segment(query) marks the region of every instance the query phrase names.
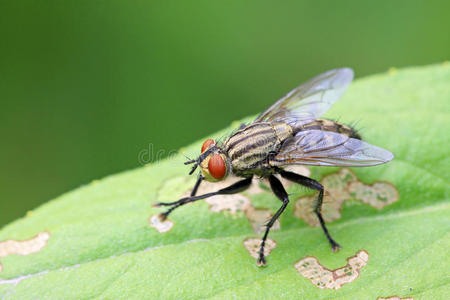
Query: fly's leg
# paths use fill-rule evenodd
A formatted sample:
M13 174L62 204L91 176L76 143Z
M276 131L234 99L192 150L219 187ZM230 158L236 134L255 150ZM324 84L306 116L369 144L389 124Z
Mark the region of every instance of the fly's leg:
M266 229L264 235L262 239L260 248L259 253L259 257L257 261L257 266L265 266L266 262L264 252L265 243L271 228L275 222L283 212L288 204L289 200L288 195L281 183L275 176L271 175L269 178L269 182L272 190L274 193L283 203L276 213L274 215L266 225Z
M318 196L316 205L314 210L319 220L321 226L334 252L340 249L341 247L330 235L324 221L321 210L323 201L324 189L322 185L318 182L310 178L291 172L285 171L281 169L278 169L278 173L284 178L286 179L305 186L312 189L319 191L319 195Z
M200 173L198 177L198 178L194 186L194 187L191 192L190 196L195 196L199 187L201 183L204 178Z
M208 193L201 195L195 196L197 190L200 183L204 178L200 176L195 186L191 193L191 197L186 197L174 202L163 203L163 202L152 205L156 207L163 206L173 206L165 212L160 214L160 219L165 220L170 213L176 208L188 203L207 198L216 195L220 195L233 194L238 193L248 188L252 181L252 177L247 178L237 182L225 188L219 190L215 192Z
M160 214L160 219L165 220L170 213L176 208L185 204L185 202L180 201L187 198L183 198L178 201L174 202L164 203L159 203L153 204L154 207L165 206L173 206L170 208L165 212ZM192 190L190 195L191 197L196 195L198 189L201 183L204 178L200 173L199 175L193 189Z

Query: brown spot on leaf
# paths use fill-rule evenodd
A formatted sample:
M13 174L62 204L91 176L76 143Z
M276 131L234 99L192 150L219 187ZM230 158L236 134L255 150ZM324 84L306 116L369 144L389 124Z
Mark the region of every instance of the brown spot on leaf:
M248 239L243 242L244 246L252 257L257 258L259 257L259 251L261 243L261 239ZM276 247L276 243L273 239L268 238L265 243L264 254L266 257L270 254L271 250L275 248Z
M28 255L40 251L46 244L51 235L47 232L42 232L34 237L28 240L23 241L11 240L7 240L0 243L0 257L4 257L11 254Z
M251 207L250 200L246 197L242 195L238 194L232 195L221 195L213 196L204 200L210 205L210 211L217 213L223 211L229 212L230 213L235 214L239 211L245 211Z
M34 237L28 240L21 241L13 240L8 240L0 242L0 257L5 257L12 254L27 255L35 253L39 251L46 246L47 242L50 237L50 233L46 232L41 232ZM0 271L2 270L2 266L0 263Z
M303 197L296 201L294 205L294 216L302 219L307 223L312 226L319 226L320 224L318 219L314 211L314 206L316 199L313 197ZM335 201L330 197L326 195L324 197L324 201L322 205L322 214L325 221L328 222L337 219L341 217L341 213L340 211L342 203L343 202Z
M150 217L149 222L150 226L156 229L158 232L163 233L169 231L173 226L173 222L168 219L164 220L162 220L159 214L158 215L154 215Z
M363 250L359 250L356 255L347 259L347 265L341 268L333 270L330 270L322 266L315 257L307 257L302 259L294 265L294 266L302 276L311 280L314 285L321 289L334 289L336 290L340 288L344 285L353 281L359 277L360 271L367 263L369 256L367 252Z
M267 187L266 183L261 180L254 178L252 181L252 183L249 188L245 190L245 194L253 195L258 194L265 192L265 190L261 187L262 185Z
M265 230L265 224L269 221L272 216L269 210L260 209L256 209L252 207L250 207L246 212L246 216L247 216L249 220L254 232L258 234L263 233ZM276 230L281 228L280 223L278 219L277 219L271 228L271 230Z
M201 194L205 193L214 192L218 190L229 186L234 183L243 179L243 178L238 177L231 175L224 180L217 182L202 181L202 182L198 190L197 194ZM257 194L264 192L260 185L261 180L254 178L250 187L246 189L243 193L252 195ZM191 190L188 190L183 196L189 196ZM230 196L238 195L239 194L227 195Z
M325 221L329 222L341 218L341 208L344 201L353 198L378 209L380 209L398 200L398 192L392 184L381 182L377 182L372 185L367 185L359 181L354 173L352 173L349 169L343 168L339 172L325 176L321 181L325 189L322 211ZM294 212L294 216L302 219L311 226L320 226L319 220L314 212L317 195L302 197L295 202Z
M398 193L394 186L388 183L378 182L372 185L366 185L360 182L351 182L348 187L348 189L351 195L362 202L378 209L382 209L385 206L390 204L394 202L398 199Z

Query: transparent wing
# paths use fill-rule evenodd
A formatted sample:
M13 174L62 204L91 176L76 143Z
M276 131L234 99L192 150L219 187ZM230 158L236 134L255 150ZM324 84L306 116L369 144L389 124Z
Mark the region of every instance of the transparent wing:
M282 146L279 153L273 159L271 163L276 166L295 164L322 166L346 166L350 167L363 166L369 166L381 164L388 162L393 159L393 154L385 149L372 145L358 139L350 138L347 136L339 133L317 130L299 131L294 137L287 140Z
M353 78L353 69L345 68L331 70L319 75L299 86L290 92L284 97L276 102L264 112L259 115L254 122L281 121L293 125L301 125L309 123L313 121L322 115L341 97Z

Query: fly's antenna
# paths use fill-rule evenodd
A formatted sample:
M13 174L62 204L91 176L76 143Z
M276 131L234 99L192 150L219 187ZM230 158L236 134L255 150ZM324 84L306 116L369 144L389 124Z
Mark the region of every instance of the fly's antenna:
M188 165L196 162L198 160L190 160L183 163L186 165Z
M194 165L189 173L189 175L192 175L197 168L208 155L212 152L216 150L216 149L215 145L204 152L195 160L190 160L185 162L184 164L187 165L195 163L194 164Z
M190 161L191 159L191 158L184 154L183 155L186 159Z
M196 164L194 165L189 173L190 176L194 171L195 171L198 166L199 162L198 164L198 160L189 160L183 163L186 165L188 165L194 163Z

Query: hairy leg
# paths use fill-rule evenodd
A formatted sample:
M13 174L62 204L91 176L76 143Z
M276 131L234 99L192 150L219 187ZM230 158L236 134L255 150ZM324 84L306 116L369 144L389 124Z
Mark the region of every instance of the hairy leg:
M292 172L285 171L281 169L278 169L278 173L284 178L312 189L320 191L318 196L317 201L315 208L315 212L319 220L321 226L328 240L331 245L333 251L338 251L341 247L330 235L324 221L321 211L323 200L324 189L322 185L318 182L308 177L303 176Z

